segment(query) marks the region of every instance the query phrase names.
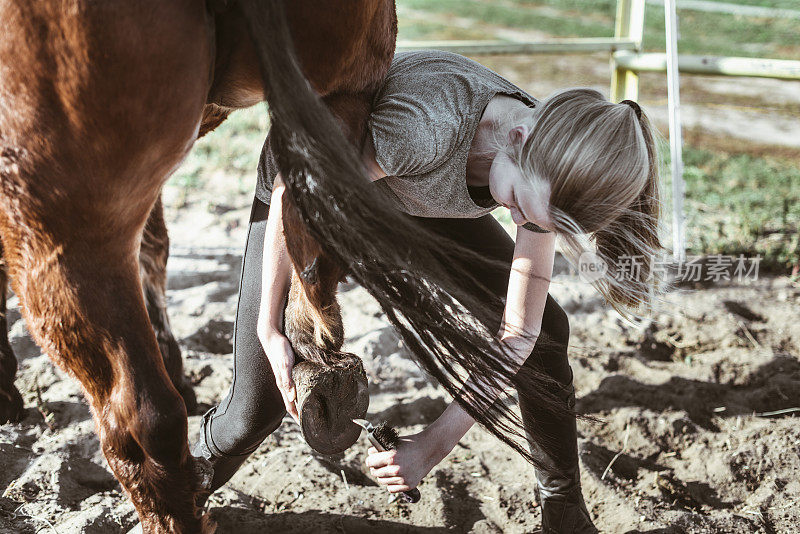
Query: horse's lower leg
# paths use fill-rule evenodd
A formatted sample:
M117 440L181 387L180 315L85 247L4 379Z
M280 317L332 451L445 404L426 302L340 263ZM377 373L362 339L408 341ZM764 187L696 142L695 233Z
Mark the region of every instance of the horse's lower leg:
M95 419L102 448L112 470L135 505L147 532L200 532L207 530L193 501L199 487L195 461L188 454L185 406L168 376L144 304L138 257L142 230L166 177L176 168L196 138L201 113L207 94L213 54L213 32L204 1L81 2L80 9L67 9L57 0L44 0L36 3L0 2L5 31L0 32L0 57L15 60L3 63L0 150L0 229L11 280L31 333L44 352L81 383Z
M287 249L295 271L286 311L286 331L296 352L305 359L324 364L333 364L339 360L337 354L343 342L344 336L341 314L336 298L338 283L345 278L345 268L324 252L320 246L309 233L296 206L285 194L282 213ZM368 116L371 93L354 94L350 93L336 93L325 96L324 101L334 115L338 118L343 131L353 144L361 147L365 134L365 124Z
M184 375L180 348L171 331L166 307L166 267L169 251L169 239L163 215L163 206L160 197L151 212L143 234L140 253L142 288L148 313L168 375L183 399L188 413L193 414L196 410L196 397L191 385ZM6 310L8 279L5 263L2 257L2 244L0 244L0 424L19 421L24 413L24 405L20 394L14 384L17 367L17 361L9 342Z
M8 257L14 268L15 287L24 305L26 319L32 334L54 361L81 382L96 422L102 448L110 466L135 505L146 533L201 532L207 529L194 504L194 498L201 481L201 474L187 449L186 409L166 372L142 299L138 262L127 246L114 247L111 235L100 242L73 244L61 243L47 235L20 239L26 232L14 236L15 250L8 247ZM62 251L56 259L45 251L54 249Z
M17 360L8 340L8 328L6 312L7 282L7 272L5 262L2 256L2 246L0 242L0 424L11 422L18 422L24 416L24 406L22 398L14 383L17 367Z
M292 375L297 389L298 409L302 431L307 443L318 452L332 454L344 451L358 439L361 429L350 420L365 417L369 401L366 376L361 360L355 355L341 351L344 335L341 313L336 297L337 284L344 276L344 271L323 252L299 222L295 210L284 205L283 216L287 247L295 251L292 280L284 315L284 331L300 361L295 364ZM298 265L305 266L305 270L298 274Z
M344 332L340 308L336 298L336 290L338 283L344 276L343 270L331 261L305 231L305 227L299 224L292 209L288 210L284 208L283 216L287 244L287 248L294 251L297 258L292 274L291 285L284 317L284 332L291 342L296 355L303 359L325 364L335 363L344 340ZM299 266L304 266L303 270L298 270Z
M284 201L282 213L287 246L294 268L292 282L285 313L285 332L298 356L306 360L297 364L292 373L298 392L298 407L302 431L308 444L322 453L336 453L344 450L358 439L361 429L350 421L365 415L369 402L366 377L361 360L353 354L341 352L344 336L341 313L336 297L338 284L345 276L345 268L327 255L308 232L296 207L290 202ZM364 125L369 109L369 95L333 94L325 98L326 104L339 119L343 129L356 146L361 146L365 132Z
M360 434L360 428L352 423L352 419L365 417L369 402L366 374L361 360L354 354L342 352L343 334L342 318L335 293L336 285L328 286L310 285L315 290L329 289L326 293L308 295L306 285L301 283L298 275L293 271L292 283L285 311L285 332L296 352L303 360L295 364L292 375L297 391L297 405L302 432L307 443L317 451L326 454L340 453L355 443ZM311 299L324 296L327 304L318 308ZM335 273L323 267L320 274Z
M197 406L196 397L191 385L185 376L180 348L171 330L167 312L166 293L166 269L169 252L169 236L164 218L161 198L160 196L150 213L143 233L139 257L142 283L142 289L149 318L156 337L167 373L183 399L188 413L193 415Z

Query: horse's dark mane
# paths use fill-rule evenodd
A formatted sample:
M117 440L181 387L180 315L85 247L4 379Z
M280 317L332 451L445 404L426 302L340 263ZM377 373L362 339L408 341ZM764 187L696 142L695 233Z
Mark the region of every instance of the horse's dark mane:
M540 464L520 440L525 434L520 417L503 402L493 402L491 394L481 390L469 392L478 401L466 402L460 370L511 384L545 416L575 417L556 395L559 383L530 366L515 374L513 356L502 349L488 325L499 325L498 312L504 304L462 265L477 264L508 269L505 263L484 257L423 228L395 208L367 178L363 164L330 113L302 75L296 61L279 48L290 42L286 23L280 1L265 2L257 9L258 0L239 0L254 33L277 26L281 31L254 39L264 75L272 124L272 146L289 195L312 235L330 255L347 267L352 277L374 297L423 368L451 394L473 418L532 463ZM546 436L536 434L529 437L549 451L555 444ZM463 289L465 281L478 288L477 292ZM265 24L264 17L275 17L280 23ZM537 350L547 341L544 335L538 339Z

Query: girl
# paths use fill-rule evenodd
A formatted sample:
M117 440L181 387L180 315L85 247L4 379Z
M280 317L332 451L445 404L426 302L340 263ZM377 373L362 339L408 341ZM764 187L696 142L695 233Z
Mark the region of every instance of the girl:
M567 352L569 325L565 312L547 292L553 265L556 235L563 237L565 253L574 262L584 250L579 236L592 233L599 257L612 271L594 283L613 307L628 316L638 316L633 310L650 305L658 280L651 276L651 259L662 248L658 238L659 196L655 146L648 121L635 102L609 103L600 93L587 89L566 90L541 102L481 64L457 54L429 50L397 54L374 104L362 157L377 187L418 223L489 258L503 261L504 269L474 267L475 278L505 300L505 309L497 310L497 325L531 325L553 342L536 344L534 339L510 336L509 343L521 357L520 365L543 371L562 385L561 401L571 410L575 398ZM244 256L234 336L234 381L226 398L204 415L201 436L192 453L210 461L214 469L208 492L218 489L277 426L287 412L297 421L296 393L290 377L295 355L282 331L282 315L289 284L290 265L282 233L281 205L284 186L267 144L264 148ZM530 441L531 451L543 467L536 469L545 532L596 532L581 493L575 420L543 418L520 394L520 407L526 430L546 433L559 445L546 453ZM371 448L365 461L378 482L394 493L412 488L453 449L475 420L454 401L435 422L419 434L405 437L397 451L379 453ZM637 277L614 277L613 263L621 254L642 255L642 269ZM508 209L518 229L515 243L489 213L500 205Z

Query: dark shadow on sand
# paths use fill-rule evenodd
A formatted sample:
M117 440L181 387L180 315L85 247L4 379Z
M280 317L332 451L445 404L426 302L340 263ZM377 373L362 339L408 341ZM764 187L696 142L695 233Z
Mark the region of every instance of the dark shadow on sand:
M579 413L595 414L627 406L638 406L655 411L682 410L686 412L693 423L707 430L718 431L713 422L713 417L728 417L775 411L800 406L800 360L789 356L779 355L753 372L740 384L714 383L677 377L658 385L643 384L626 376L616 375L605 378L597 389L579 399L576 408ZM716 411L720 406L725 409Z
M458 531L442 527L421 527L393 521L367 519L354 516L319 511L268 513L264 513L249 509L228 506L211 510L212 516L218 525L218 532L230 532L238 534L261 534L267 532L286 534L371 534L375 533L386 534L451 534Z

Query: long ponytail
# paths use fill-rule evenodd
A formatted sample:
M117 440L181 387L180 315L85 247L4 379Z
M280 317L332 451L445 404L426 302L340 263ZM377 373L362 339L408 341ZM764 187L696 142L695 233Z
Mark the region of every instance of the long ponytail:
M599 289L612 307L625 317L633 319L652 312L652 307L659 292L663 291L663 272L655 268L659 255L664 249L659 237L659 224L662 214L662 205L660 200L659 169L655 143L649 122L645 115L641 115L638 119L647 149L648 159L648 172L644 187L634 202L610 224L594 234L598 256L604 259L608 267L608 277Z
M663 248L659 236L661 209L658 155L650 122L636 103L629 101L619 104L610 103L599 91L587 88L572 88L552 95L533 111L534 126L528 140L512 154L534 190L549 191L550 214L554 229L561 239L563 254L580 273L587 264L593 264L600 275L587 278L611 306L633 324L651 312L656 302L662 301L666 287L664 271L655 267ZM597 249L592 251L591 238Z

